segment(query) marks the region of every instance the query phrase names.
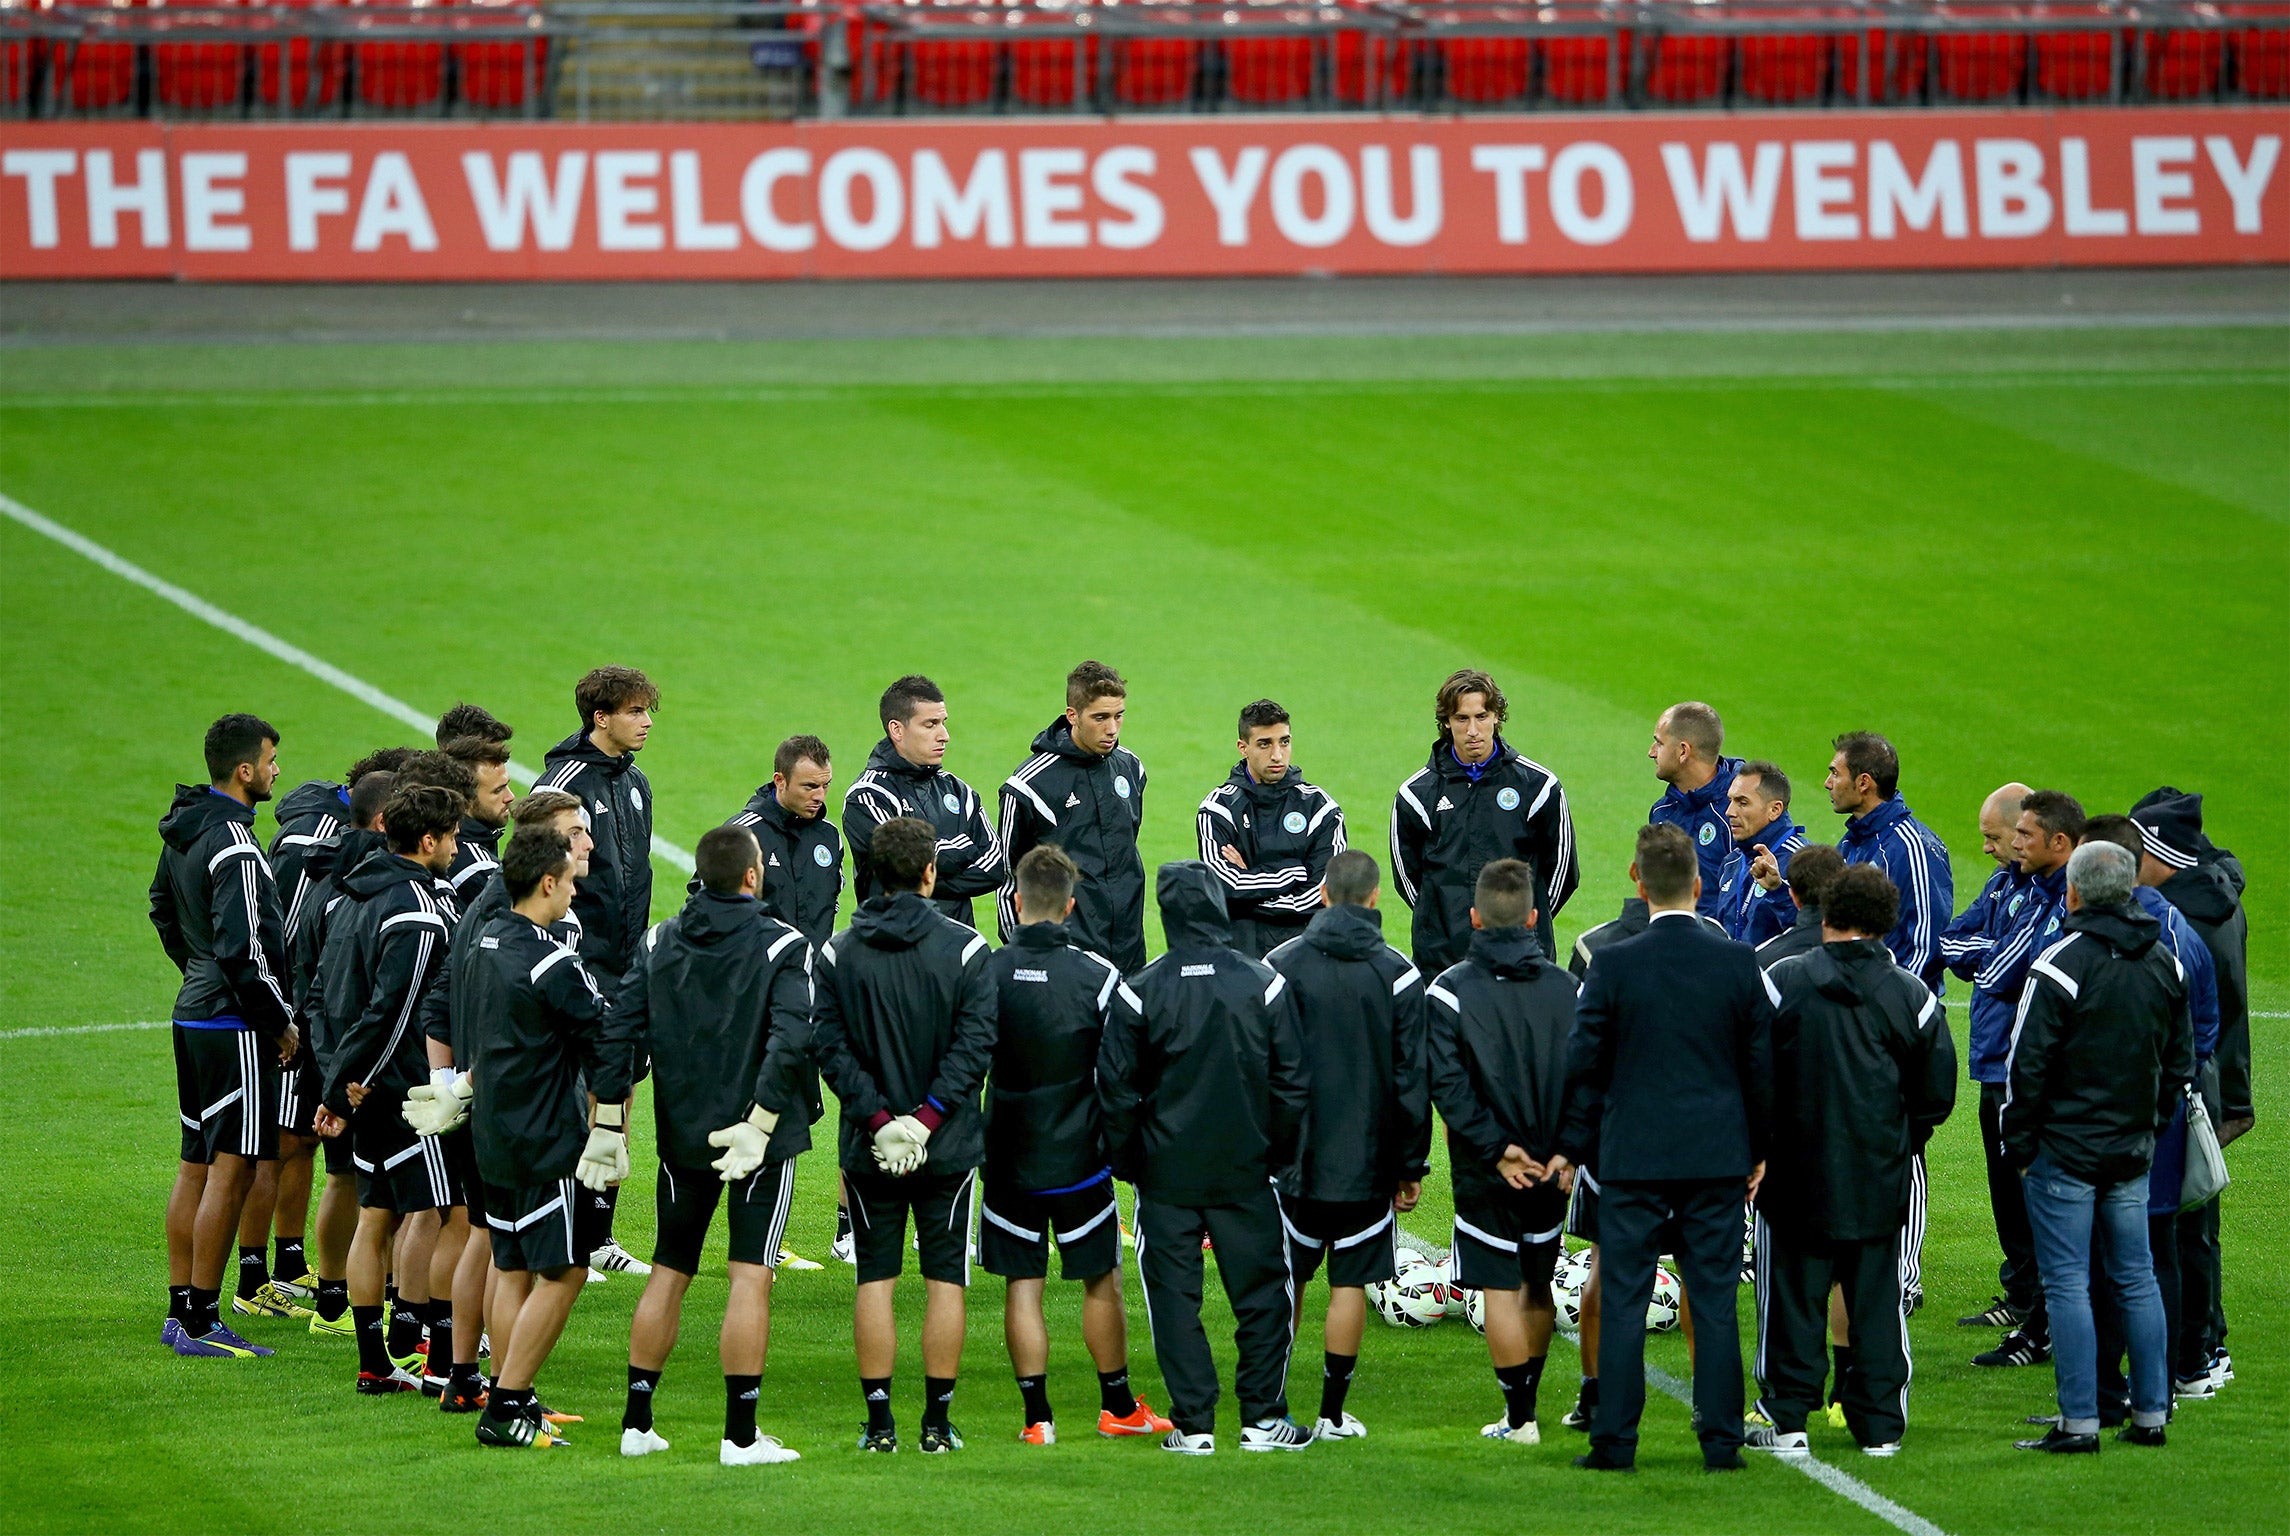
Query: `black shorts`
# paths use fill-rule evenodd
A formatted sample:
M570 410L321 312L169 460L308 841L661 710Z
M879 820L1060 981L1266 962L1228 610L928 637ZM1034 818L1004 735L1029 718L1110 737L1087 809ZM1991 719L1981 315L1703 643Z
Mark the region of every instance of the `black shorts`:
M352 1114L349 1131L360 1207L384 1209L402 1214L449 1209L457 1203L440 1138L417 1136L401 1117L401 1101L387 1094L374 1094Z
M1588 1169L1577 1167L1573 1188L1566 1211L1564 1227L1566 1235L1594 1244L1598 1241L1599 1190L1595 1178Z
M1523 1284L1549 1284L1561 1251L1566 1198L1554 1185L1540 1184L1525 1190L1469 1191L1457 1201L1452 1240L1452 1273L1454 1285L1465 1289L1516 1290Z
M847 1202L851 1217L858 1283L893 1279L902 1273L906 1252L906 1219L911 1210L918 1236L920 1274L926 1279L964 1285L968 1283L972 1197L976 1186L976 1170L934 1171L928 1168L899 1178L872 1168L844 1173Z
M1309 1279L1326 1259L1330 1287L1361 1287L1395 1278L1397 1271L1397 1222L1391 1200L1346 1202L1301 1199L1280 1201L1292 1277L1298 1285Z
M609 1217L574 1179L570 1177L545 1184L517 1188L486 1183L483 1198L495 1269L502 1271L548 1273L576 1266L586 1267L590 1253L609 1235Z
M461 1126L436 1138L442 1146L453 1203L466 1208L468 1221L475 1227L484 1227L483 1200L484 1184L477 1170L472 1128L465 1122Z
M713 1168L693 1169L660 1164L657 1182L657 1235L651 1263L688 1275L698 1273L702 1252L718 1202L728 1193L729 1261L776 1269L791 1204L796 1158L787 1157L727 1186Z
M243 1028L203 1028L172 1025L183 1162L211 1165L219 1153L257 1160L275 1160L278 1154L278 1106L281 1076L274 1046L257 1033Z
M281 1131L305 1137L315 1137L314 1117L321 1104L323 1084L305 1046L281 1072L281 1090L276 1121Z
M1084 1187L1055 1193L1032 1193L997 1185L985 1189L980 1210L979 1263L987 1272L1010 1279L1041 1279L1047 1276L1049 1245L1054 1232L1063 1280L1088 1280L1112 1272L1120 1264L1120 1221L1111 1175Z
M321 1143L324 1171L329 1176L351 1176L355 1174L350 1133L346 1128L340 1135L328 1138L321 1138Z

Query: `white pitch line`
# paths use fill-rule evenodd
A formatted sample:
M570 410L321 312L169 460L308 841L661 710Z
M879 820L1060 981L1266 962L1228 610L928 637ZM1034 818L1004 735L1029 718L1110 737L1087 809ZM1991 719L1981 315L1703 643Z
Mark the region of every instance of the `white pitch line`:
M1795 1470L1910 1536L1947 1536L1941 1527L1877 1492L1866 1484L1807 1452L1774 1455L1775 1462ZM1690 1408L1693 1404L1689 1386L1650 1364L1645 1371L1647 1382Z
M437 717L416 708L267 631L146 570L96 542L0 493L0 514L68 548L114 574L153 593L203 621L332 686L425 735L435 732ZM652 853L688 875L695 868L691 853L655 835L651 842ZM513 762L509 771L517 783L528 788L537 780L535 772Z
M0 1030L0 1040L71 1036L130 1031L147 1031L170 1028L170 1021L141 1021L70 1026L30 1027Z

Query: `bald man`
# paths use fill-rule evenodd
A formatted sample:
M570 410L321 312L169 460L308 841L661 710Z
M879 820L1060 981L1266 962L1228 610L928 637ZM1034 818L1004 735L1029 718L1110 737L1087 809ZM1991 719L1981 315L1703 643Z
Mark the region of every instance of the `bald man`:
M1698 914L1724 925L1723 869L1735 846L1728 818L1728 798L1742 759L1722 756L1723 728L1719 713L1707 703L1688 701L1670 706L1657 720L1648 757L1666 790L1650 809L1648 823L1677 825L1694 843L1702 887L1695 906Z
M2013 857L2012 836L2030 787L2014 780L1993 791L1981 805L1978 822L1983 850L1998 866L1975 899L1942 933L1941 959L1958 977L1972 981L1969 1074L1980 1086L1980 1112L1992 1211L2003 1255L1998 1278L2004 1290L1984 1311L1958 1319L1961 1326L2009 1329L2001 1345L1979 1357L1984 1364L2036 1364L2050 1357L2043 1300L2018 1172L2001 1158L1999 1119L2007 1081L2011 1028L2026 964L1994 966L2005 950L2024 948L2041 936L2027 930L2040 922L2049 902Z

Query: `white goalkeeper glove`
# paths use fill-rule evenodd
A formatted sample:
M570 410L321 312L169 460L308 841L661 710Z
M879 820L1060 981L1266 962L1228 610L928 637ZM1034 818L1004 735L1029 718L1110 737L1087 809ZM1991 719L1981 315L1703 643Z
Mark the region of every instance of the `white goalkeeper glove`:
M878 1167L889 1173L898 1174L913 1146L903 1116L887 1122L873 1133L873 1154Z
M451 1068L437 1068L432 1071L432 1083L411 1088L401 1112L402 1117L417 1135L433 1137L455 1130L467 1121L474 1087L468 1075L457 1073Z
M927 1158L927 1145L931 1132L928 1125L911 1115L897 1117L892 1125L903 1131L909 1150L899 1159L886 1167L895 1177L909 1175L921 1168Z
M723 1156L713 1162L723 1181L729 1183L749 1176L761 1166L766 1156L770 1137L776 1128L778 1115L756 1104L742 1120L710 1134L707 1139L710 1145L726 1149Z
M618 1104L598 1104L596 1118L575 1170L576 1179L591 1191L600 1192L623 1181L631 1170L626 1139L624 1108Z

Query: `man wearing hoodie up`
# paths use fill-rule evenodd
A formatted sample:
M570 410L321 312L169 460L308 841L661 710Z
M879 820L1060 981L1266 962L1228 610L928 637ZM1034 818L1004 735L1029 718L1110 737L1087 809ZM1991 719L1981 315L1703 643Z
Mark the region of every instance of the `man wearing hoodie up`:
M1804 1452L1806 1416L1823 1405L1831 1286L1841 1287L1848 1322L1851 1366L1840 1392L1848 1427L1867 1455L1895 1454L1905 1428L1909 1341L1899 1305L1898 1270L1907 1221L1912 1158L1954 1108L1955 1050L1942 1009L1922 983L1898 967L1882 941L1898 922L1898 893L1881 869L1859 864L1842 871L1823 896L1823 946L1775 965L1767 979L1779 995L1773 1028L1774 1114L1768 1170L1759 1198L1759 1335L1765 1411L1772 1424L1751 1429L1750 1445L1780 1452Z
M1292 1341L1292 1287L1275 1180L1293 1179L1309 1087L1292 996L1281 974L1229 947L1222 883L1198 860L1161 865L1156 890L1169 948L1134 983L1142 1014L1109 1020L1099 1058L1099 1090L1114 1171L1139 1189L1137 1250L1158 1361L1171 1398L1166 1450L1189 1455L1212 1455L1219 1383L1201 1319L1204 1237L1209 1238L1235 1317L1243 1451L1298 1450L1310 1445L1312 1434L1289 1417L1285 1386Z
M622 1422L621 1454L636 1457L669 1448L653 1426L653 1401L719 1198L728 1201L730 1286L721 1340L726 1409L719 1459L723 1465L771 1464L800 1459L774 1437L757 1434L756 1407L769 1336L769 1301L792 1195L796 1155L809 1148L807 1077L812 1005L811 949L799 931L767 914L762 904L763 855L747 828L727 825L702 835L694 855L701 886L679 913L651 930L623 988L619 1008L639 1048L650 1051L659 1147L657 1246L631 1334L627 1407Z
M840 1104L840 1163L851 1212L857 1273L854 1328L860 1383L869 1413L859 1448L888 1454L899 1449L890 1396L897 1341L892 1290L905 1264L907 1216L915 1218L926 1296L923 1347L926 1392L919 1448L927 1455L962 1449L962 1438L947 1416L960 1365L976 1171L984 1155L980 1091L996 1037L997 999L985 938L932 908L937 834L923 821L898 816L875 828L871 853L877 890L819 953L813 1028L813 1056Z
M1322 1399L1313 1434L1320 1439L1361 1437L1367 1430L1344 1406L1360 1349L1366 1318L1365 1286L1395 1278L1397 1215L1415 1209L1428 1168L1430 1106L1425 1063L1425 1004L1420 972L1382 937L1378 866L1360 850L1342 850L1327 862L1323 905L1301 936L1276 948L1266 961L1290 984L1312 1099L1299 1168L1282 1197L1291 1269L1299 1289L1326 1260L1330 1293L1326 1323Z

